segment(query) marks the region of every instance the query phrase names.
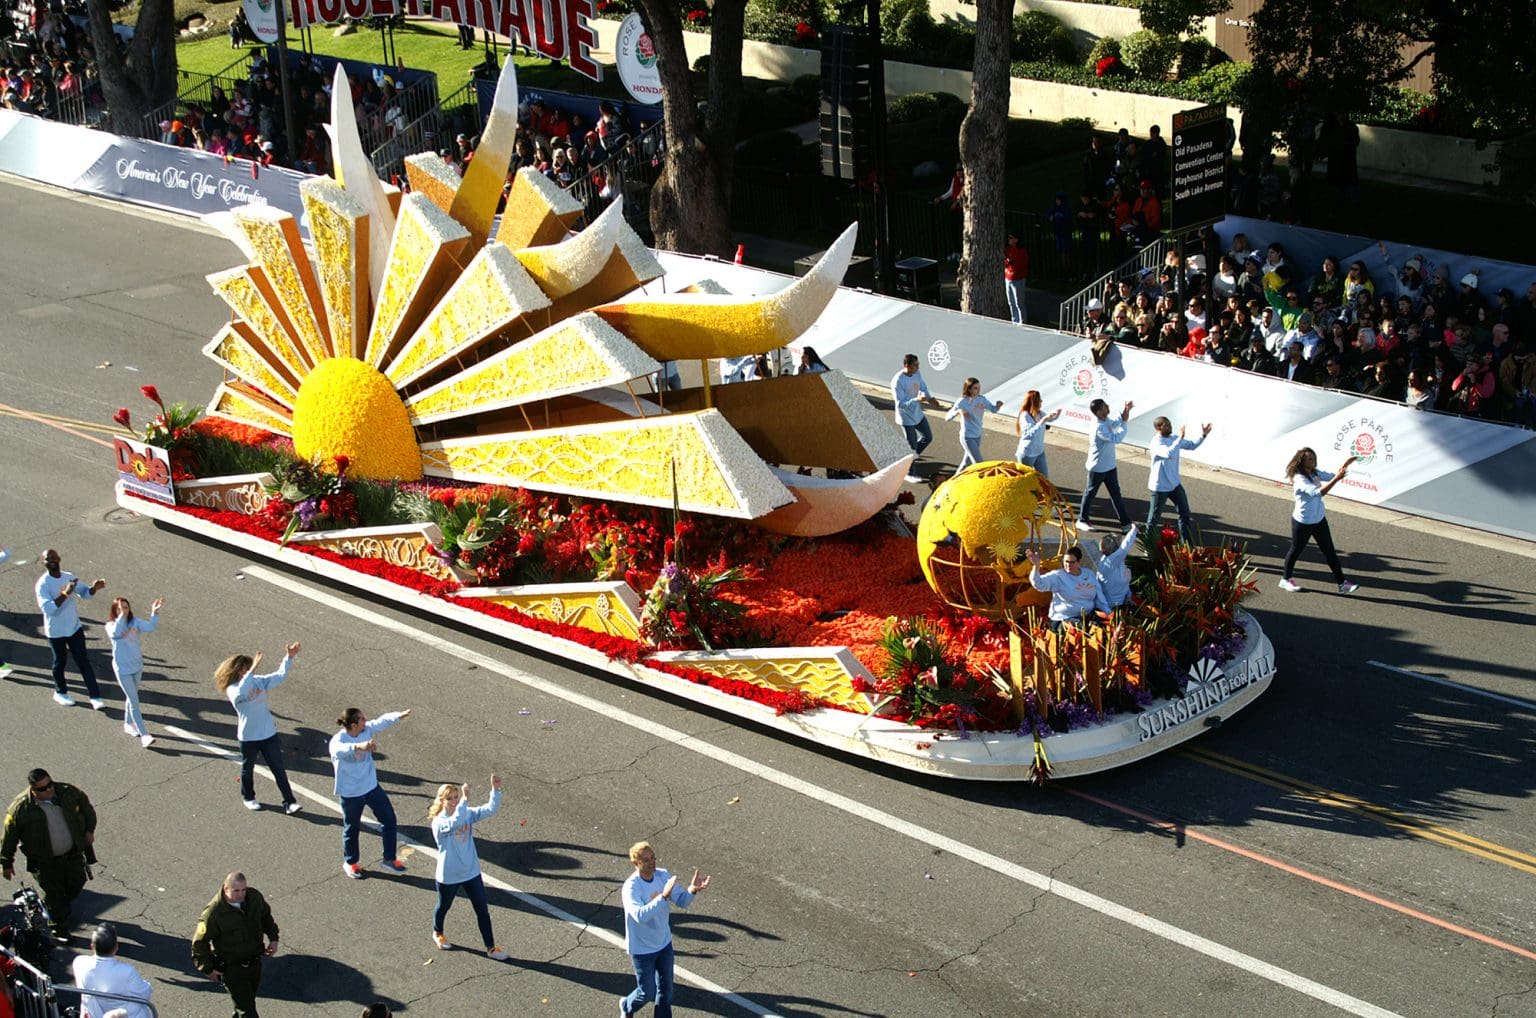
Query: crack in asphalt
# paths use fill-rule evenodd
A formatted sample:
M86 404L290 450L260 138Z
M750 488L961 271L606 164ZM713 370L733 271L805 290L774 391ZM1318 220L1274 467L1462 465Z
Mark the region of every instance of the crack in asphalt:
M194 758L195 762L157 781L134 784L125 789L119 794L109 799L96 800L99 808L120 803L129 798L133 793L162 786L187 775L206 768L210 764L222 762L216 758L210 757Z
M1500 1011L1503 1006L1503 1002L1531 994L1533 990L1536 990L1536 982L1534 982L1523 990L1498 995L1494 999L1494 1005L1491 1014L1491 1018L1498 1018Z

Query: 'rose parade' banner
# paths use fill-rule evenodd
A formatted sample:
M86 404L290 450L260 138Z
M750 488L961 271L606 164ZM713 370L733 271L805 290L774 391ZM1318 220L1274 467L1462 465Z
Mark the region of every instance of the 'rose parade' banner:
M315 23L331 24L346 20L402 15L426 17L493 31L551 59L567 61L572 69L594 80L601 80L601 67L590 57L590 49L597 41L589 21L596 16L595 0L289 0L288 8L295 28Z

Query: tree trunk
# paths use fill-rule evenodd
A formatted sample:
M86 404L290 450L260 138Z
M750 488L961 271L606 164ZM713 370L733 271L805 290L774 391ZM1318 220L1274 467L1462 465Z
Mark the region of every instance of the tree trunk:
M976 33L971 104L960 128L960 155L965 181L963 196L964 224L962 261L959 269L962 311L1006 320L1008 314L1003 265L1006 236L1004 201L1012 0L976 0Z
M112 132L123 135L140 136L143 115L176 97L177 70L173 0L143 0L133 38L124 51L118 50L107 0L86 0L89 27Z
M639 0L638 4L656 50L663 97L667 150L663 170L651 193L651 225L658 248L700 254L730 255L732 249L729 226L730 193L737 122L741 103L742 28L746 0L716 0L711 9L711 47L708 100L702 118L697 111L681 22L676 5L666 0Z

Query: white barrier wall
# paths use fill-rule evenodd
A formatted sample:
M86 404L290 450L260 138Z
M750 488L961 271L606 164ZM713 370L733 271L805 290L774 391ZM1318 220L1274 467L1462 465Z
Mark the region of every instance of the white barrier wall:
M1086 435L1093 429L1089 403L1103 397L1116 415L1126 400L1134 401L1129 443L1144 448L1154 432L1150 422L1159 415L1192 429L1206 421L1216 425L1211 436L1189 459L1269 480L1283 481L1283 468L1296 449L1310 445L1328 470L1352 454L1361 458L1334 494L1357 501L1534 541L1536 533L1536 432L1429 412L1135 348L1116 348L1102 367L1093 365L1088 343L1069 336L858 291L841 290L812 329L793 345L810 345L831 366L858 380L885 387L899 369L904 353L918 353L929 389L946 403L958 398L965 377L979 377L988 396L1005 404L1001 420L1012 420L1027 390L1039 390L1046 408L1064 410L1055 426ZM738 294L775 292L792 281L787 276L714 261L660 252L669 290L709 277ZM1135 492L1146 480L1129 467L1120 483Z

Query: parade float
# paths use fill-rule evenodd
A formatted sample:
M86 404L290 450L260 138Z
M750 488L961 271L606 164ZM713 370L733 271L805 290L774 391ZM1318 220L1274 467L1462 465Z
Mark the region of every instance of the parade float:
M1054 632L1043 624L1048 597L1030 587L1028 548L1054 567L1077 536L1071 510L1047 478L1010 462L979 463L940 485L913 524L903 483L913 458L898 429L837 371L711 386L708 360L764 354L790 345L814 323L835 293L854 250L850 227L807 275L771 296L735 296L706 281L669 291L660 265L613 206L575 233L582 207L536 172L521 170L504 193L516 124L516 82L508 62L478 152L461 177L432 153L407 159L408 192L380 183L362 153L350 102L332 102L335 175L302 185L312 258L292 215L253 205L214 218L249 263L208 277L232 318L203 350L225 373L206 408L165 404L153 385L154 419L117 442L119 503L160 523L348 585L356 590L841 751L918 771L968 779L1031 780L1086 774L1146 757L1191 738L1251 703L1274 677L1273 648L1239 601L1253 588L1240 550L1183 545L1165 531L1135 561L1135 602L1115 613ZM670 361L705 361L702 387L669 391L644 384ZM340 67L332 95L351 95Z

